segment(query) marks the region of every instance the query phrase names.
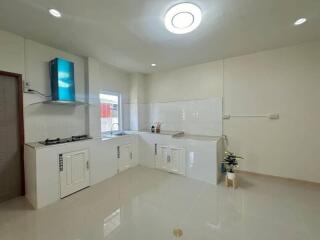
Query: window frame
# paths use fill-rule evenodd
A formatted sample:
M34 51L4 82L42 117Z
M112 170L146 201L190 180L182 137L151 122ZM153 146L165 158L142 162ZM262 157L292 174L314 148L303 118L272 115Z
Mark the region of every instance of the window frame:
M122 95L120 92L110 91L101 91L99 94L99 107L100 129L100 133L102 138L104 138L105 135L111 135L111 130L109 131L102 132L101 125L101 98L100 96L101 94L106 95L110 95L117 96L118 98L118 114L119 130L115 131L112 131L113 135L115 133L119 133L123 131L123 112L122 99Z

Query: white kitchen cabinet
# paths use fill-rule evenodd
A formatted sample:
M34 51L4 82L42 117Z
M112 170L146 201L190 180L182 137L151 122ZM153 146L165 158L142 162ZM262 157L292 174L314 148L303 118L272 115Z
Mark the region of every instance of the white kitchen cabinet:
M221 173L220 169L223 158L223 147L222 143L221 138L208 138L208 141L204 136L203 139L199 138L193 138L185 139L187 147L186 175L190 178L206 182L212 184L217 185L219 181Z
M168 167L167 166L168 171L176 174L185 175L186 170L185 169L185 149L181 148L175 148L171 147L170 149L170 153Z
M168 167L168 165L167 163L169 159L170 153L170 148L167 146L160 145L156 144L155 159L156 164L155 164L157 169L159 169L167 171Z
M125 144L127 145L118 146L118 172L121 172L130 168L131 167L135 166L134 165L133 157L132 144Z
M59 154L75 152L85 149L89 149L90 156L89 160L91 169L91 160L92 152L91 145L95 140L83 140L85 141L72 142L64 144L60 144L49 146L44 146L40 144L26 144L24 149L25 153L24 166L25 164L25 183L26 197L35 209L44 207L59 200L61 197L60 171L59 170ZM92 185L91 179L89 184Z
M168 171L184 175L187 177L207 182L211 184L217 184L220 176L220 165L223 155L223 147L221 138L217 137L193 136L176 137L166 134L156 134L144 132L140 132L136 134L112 138L104 140L98 139L94 139L50 146L46 146L36 143L30 143L25 145L25 159L24 159L26 187L26 197L34 208L41 208L57 201L61 198L61 190L59 166L59 154L64 153L76 152L82 149L88 149L90 154L89 160L90 174L90 185L96 184L117 174L117 171L119 166L117 152L118 147L125 157L120 163L121 170L138 165L138 163L144 166L152 168L156 167ZM76 179L83 179L78 171ZM132 158L130 163L130 152L132 152ZM81 169L81 164L75 169ZM168 165L168 156L170 157Z
M124 135L126 136L116 137L105 140L94 140L93 144L91 144L90 153L90 169L91 185L93 185L103 181L117 174L118 172L118 147L124 145L131 144L132 150L132 156L131 167L138 165L138 148L137 144L138 138L136 135Z
M223 147L221 137L197 136L188 135L180 137L174 137L167 134L157 134L145 132L140 132L139 150L140 154L139 160L141 165L148 167L160 169L171 172L183 175L190 178L216 185L220 178L220 164L223 159ZM171 164L168 164L168 159ZM156 164L152 164L153 161Z
M155 146L156 142L155 140L157 136L154 135L156 134L144 133L144 132L140 134L139 143L139 163L143 166L151 168L155 168Z
M60 197L62 198L89 186L90 179L89 172L89 165L88 150L80 150L82 151L71 152L69 153L59 154L59 159L60 181Z
M136 166L138 163L138 137L135 135L128 135L104 140L98 139L93 139L56 145L46 146L36 143L30 143L25 145L25 155L24 164L25 162L26 197L35 209L44 207L57 201L61 198L61 190L59 164L59 154L75 152L85 149L89 150L90 184L93 185L105 180L117 174L118 167L117 146L121 146L131 144L133 158L130 166Z
M168 146L160 145L156 145L156 155L155 159L156 163L156 168L170 172L177 174L184 175L185 175L185 149L181 148L177 148Z

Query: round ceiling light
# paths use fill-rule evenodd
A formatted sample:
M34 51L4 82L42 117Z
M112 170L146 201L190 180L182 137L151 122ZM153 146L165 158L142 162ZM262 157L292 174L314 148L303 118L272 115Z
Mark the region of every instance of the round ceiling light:
M167 30L173 33L178 34L183 34L191 32L197 28L200 24L202 19L202 13L200 8L196 5L192 3L182 3L175 5L168 10L165 16L165 20L164 20Z
M53 16L59 18L63 17L62 16L61 12L57 11L59 10L53 9L49 9L49 13Z

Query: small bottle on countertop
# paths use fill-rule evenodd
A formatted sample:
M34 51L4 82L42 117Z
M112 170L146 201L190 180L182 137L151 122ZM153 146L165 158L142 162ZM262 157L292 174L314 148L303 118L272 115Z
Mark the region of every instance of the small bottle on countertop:
M155 131L155 127L156 126L152 125L151 130L152 133L156 132Z
M161 123L159 121L156 126L156 133L160 133L160 131Z

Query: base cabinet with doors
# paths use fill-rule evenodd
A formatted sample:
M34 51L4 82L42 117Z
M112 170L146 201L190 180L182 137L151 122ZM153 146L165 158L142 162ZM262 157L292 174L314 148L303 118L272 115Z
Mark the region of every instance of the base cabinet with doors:
M156 168L159 169L173 173L182 175L186 175L185 156L185 149L183 148L178 148L174 147L155 144L156 152L155 151L155 156Z
M151 168L155 168L155 160L154 162L156 151L156 146L157 142L159 144L158 138L159 137L154 134L149 133L145 132L141 132L139 135L138 143L139 147L138 146L139 152L139 164L143 166Z
M217 184L220 176L219 167L223 157L223 145L220 137L184 137L174 138L169 135L154 134L143 132L133 135L129 135L108 140L95 139L51 146L43 146L36 143L25 144L24 155L26 197L36 210L57 201L63 196L89 185L93 185L98 183L117 174L118 170L122 171L140 164L147 167L158 168L212 184ZM61 156L63 160L63 172L59 171ZM88 149L88 152L81 150Z
M133 160L133 151L132 144L126 144L117 147L118 168L118 172L121 172L126 170L136 165Z
M157 134L146 132L141 132L139 135L140 138L139 143L139 162L142 166L159 169L170 172L186 176L186 177L217 185L221 176L220 169L224 151L221 137L199 136L194 136L190 135L179 137L173 137L173 135L165 134Z
M59 154L59 160L60 182L60 197L62 198L89 186L90 180L89 168L89 164L88 149L72 152L61 154Z
M104 140L98 139L93 139L49 146L44 146L37 143L32 143L26 144L24 149L26 182L26 197L35 209L41 208L53 203L74 192L103 181L117 174L118 170L123 171L138 164L138 157L134 157L138 155L138 136L133 134ZM119 148L120 155L116 154Z
M78 191L92 184L91 177L91 156L93 151L91 145L95 142L92 140L83 140L85 141L74 142L49 146L44 146L40 144L26 144L24 149L25 177L26 198L32 205L36 209L44 207L59 200L75 191Z

